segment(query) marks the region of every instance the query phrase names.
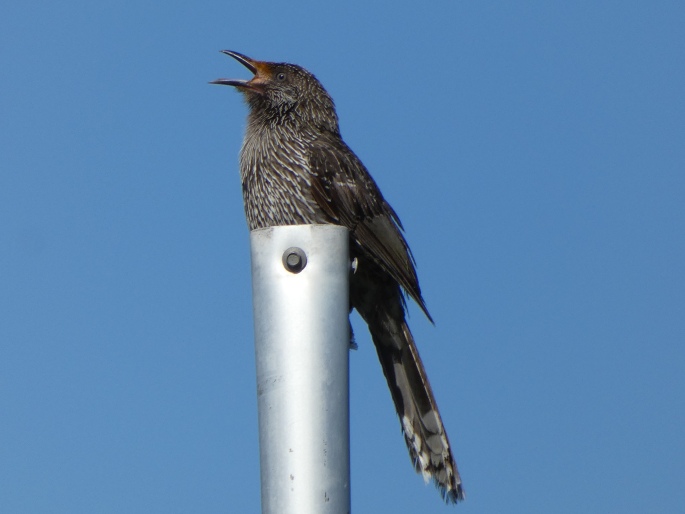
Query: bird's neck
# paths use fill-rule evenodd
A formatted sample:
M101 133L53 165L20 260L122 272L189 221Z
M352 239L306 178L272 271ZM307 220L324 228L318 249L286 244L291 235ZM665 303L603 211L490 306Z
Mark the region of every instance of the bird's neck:
M289 106L284 106L279 109L253 105L248 116L248 125L247 130L270 134L279 133L283 135L289 134L301 140L314 139L322 133L331 133L339 135L338 120L334 108L326 109L314 109L305 104L297 103Z

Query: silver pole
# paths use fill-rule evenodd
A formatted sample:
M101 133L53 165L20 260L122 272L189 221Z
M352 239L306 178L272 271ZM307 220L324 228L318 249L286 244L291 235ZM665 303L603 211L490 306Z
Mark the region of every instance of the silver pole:
M267 228L251 231L251 246L259 427L262 514L346 514L350 512L349 430L349 306L348 293L350 269L347 228L331 225L299 225Z

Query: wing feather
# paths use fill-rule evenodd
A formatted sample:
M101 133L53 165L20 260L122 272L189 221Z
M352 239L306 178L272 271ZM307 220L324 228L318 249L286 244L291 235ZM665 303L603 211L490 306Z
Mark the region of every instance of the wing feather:
M369 256L397 281L404 290L417 302L428 318L432 321L422 297L415 268L415 263L408 245L402 233L402 225L396 213L383 197L378 187L362 163L342 140L333 136L317 140L312 145L309 157L311 169L313 173L312 194L314 199L325 213L331 218L331 222L345 226L350 229L352 237Z

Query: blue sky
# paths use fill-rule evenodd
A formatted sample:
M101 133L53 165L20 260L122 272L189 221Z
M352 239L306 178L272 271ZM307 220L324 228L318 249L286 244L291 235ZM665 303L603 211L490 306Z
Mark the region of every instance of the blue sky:
M412 305L411 322L453 444L468 496L458 512L680 512L685 471L685 115L685 9L680 2L446 2L429 7L422 3L216 2L34 2L29 0L0 7L0 504L2 513L206 513L259 511L259 471L248 241L236 164L247 110L238 93L206 82L219 77L247 78L247 70L218 51L227 47L258 59L297 62L316 74L336 100L344 138L365 163L404 222L435 328ZM450 512L412 470L377 359L362 322L353 318L360 350L351 355L352 500L354 513Z

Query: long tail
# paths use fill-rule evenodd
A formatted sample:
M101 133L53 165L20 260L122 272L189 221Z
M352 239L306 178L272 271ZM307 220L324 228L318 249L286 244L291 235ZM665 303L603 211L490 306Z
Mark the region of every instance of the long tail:
M416 471L421 473L426 481L432 479L446 501L454 503L465 498L460 477L434 396L412 335L404 319L399 323L391 316L380 315L368 325L400 420L406 444Z

